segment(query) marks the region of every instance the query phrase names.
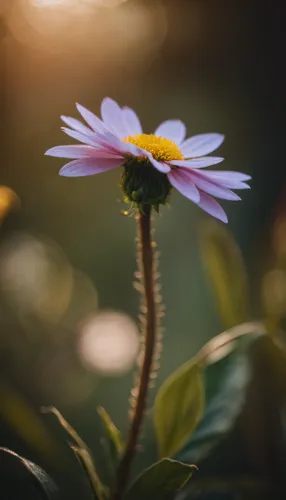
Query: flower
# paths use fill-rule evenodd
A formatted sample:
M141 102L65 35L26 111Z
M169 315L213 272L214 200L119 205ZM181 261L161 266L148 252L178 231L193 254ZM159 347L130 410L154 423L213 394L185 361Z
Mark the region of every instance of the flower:
M238 172L202 170L206 167L217 164L223 161L222 157L206 156L219 148L225 137L217 133L198 134L185 140L186 128L181 120L169 120L162 122L152 135L143 133L139 118L133 110L127 107L122 108L112 99L104 98L101 105L101 119L79 104L75 104L86 124L70 117L62 116L62 120L69 127L61 127L65 133L83 144L79 145L56 146L46 151L45 155L73 159L60 169L60 175L69 177L86 176L103 172L121 166L125 168L120 182L126 199L140 206L147 202L155 207L166 202L172 187L210 214L223 222L227 222L227 214L213 197L229 200L241 200L231 189L246 189L250 187L245 183L251 176Z

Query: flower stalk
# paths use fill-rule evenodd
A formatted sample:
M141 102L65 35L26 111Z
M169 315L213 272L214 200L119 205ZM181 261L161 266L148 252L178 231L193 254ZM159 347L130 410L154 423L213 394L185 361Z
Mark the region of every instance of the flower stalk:
M137 446L141 428L145 412L148 392L156 345L156 334L157 318L154 276L154 254L152 245L151 230L151 206L147 204L143 206L138 215L139 243L141 250L138 255L141 257L140 267L142 271L142 282L144 289L144 296L146 307L146 319L144 335L144 354L142 366L138 384L138 395L134 407L129 434L125 450L117 471L116 482L113 496L113 500L121 500L126 488L130 473L132 462L136 453Z

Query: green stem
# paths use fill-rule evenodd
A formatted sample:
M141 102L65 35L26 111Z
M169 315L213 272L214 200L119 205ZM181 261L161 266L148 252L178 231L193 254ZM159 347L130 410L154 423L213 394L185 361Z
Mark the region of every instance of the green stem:
M144 357L139 381L138 392L138 396L136 401L128 438L125 450L117 471L115 488L113 496L113 500L121 500L125 491L130 474L132 462L136 453L139 435L145 412L149 384L153 361L156 342L156 310L154 286L154 260L151 237L151 207L147 204L138 215L139 237L141 249L140 255L143 276L144 294L146 306L146 324L144 334L145 339L144 346Z

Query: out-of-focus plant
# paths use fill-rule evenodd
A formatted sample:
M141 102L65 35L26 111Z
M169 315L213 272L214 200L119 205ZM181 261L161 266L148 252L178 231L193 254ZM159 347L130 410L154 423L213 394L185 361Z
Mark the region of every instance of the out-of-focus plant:
M20 201L17 195L11 188L4 186L0 186L0 223L3 221L10 211L15 210L20 207Z
M61 117L67 127L62 128L66 134L79 141L81 145L58 146L46 151L48 155L72 159L60 171L61 175L69 177L88 176L122 166L121 185L124 200L130 207L126 214L135 215L138 226L137 247L137 261L138 269L135 274L135 287L141 296L140 317L142 340L138 362L139 368L135 386L131 393L130 427L126 440L122 438L111 418L102 407L98 410L110 445L110 456L113 462L113 473L109 484L103 484L88 447L78 434L55 408L45 410L54 414L67 433L73 450L89 479L93 497L99 500L145 500L152 498L159 500L171 500L188 482L196 466L190 465L190 461L177 459L188 444L191 436L204 425L205 413L208 409L208 400L206 375L208 368L237 349L238 341L248 333L248 328L228 332L212 340L192 359L172 374L159 390L155 402L153 414L160 459L130 482L132 465L137 453L140 435L147 407L149 389L155 378L162 346L162 332L161 319L164 313L160 291L158 264L158 254L153 237L152 220L153 211L159 212L161 205L167 205L173 187L215 218L227 223L227 215L214 197L229 200L240 199L233 189L246 189L249 176L238 172L203 170L207 167L220 163L224 158L207 155L217 149L225 138L219 134L201 134L185 140L186 128L180 120L169 120L161 124L152 135L143 133L139 119L132 109L125 107L121 108L113 99L105 98L101 106L102 120L80 105L76 107L87 124L70 117ZM243 321L244 278L240 274L234 278L238 285L238 291L228 296L227 291L233 284L229 277L236 260L224 242L219 251L207 244L207 259L216 288L226 323L231 325ZM219 259L222 246L226 249L223 266ZM52 498L53 493L51 489L43 491L48 498ZM244 370L239 363L238 368L245 376ZM41 483L41 473L35 476ZM231 377L226 380L231 384ZM218 240L222 243L220 234Z

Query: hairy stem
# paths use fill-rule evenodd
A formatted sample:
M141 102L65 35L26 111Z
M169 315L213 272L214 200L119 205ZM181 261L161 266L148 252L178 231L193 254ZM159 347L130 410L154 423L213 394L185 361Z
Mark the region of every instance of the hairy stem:
M127 485L130 473L131 465L136 452L139 435L145 412L148 391L156 343L156 309L154 285L154 260L151 237L151 207L147 204L138 216L139 236L139 243L141 247L140 258L143 277L144 295L146 307L146 321L144 335L144 356L139 380L138 391L138 395L136 400L128 438L124 454L118 468L114 493L113 500L121 500Z

